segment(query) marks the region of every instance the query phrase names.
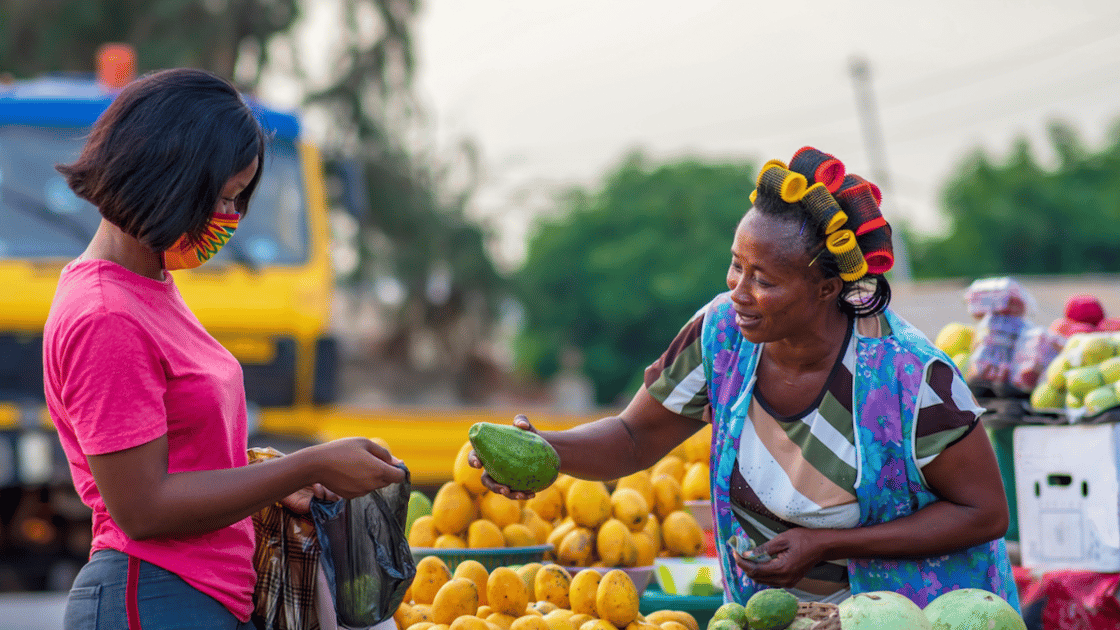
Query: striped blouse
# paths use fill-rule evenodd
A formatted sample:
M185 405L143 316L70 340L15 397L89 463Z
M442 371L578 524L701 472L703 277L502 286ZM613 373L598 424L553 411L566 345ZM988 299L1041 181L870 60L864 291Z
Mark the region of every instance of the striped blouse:
M792 527L851 528L859 523L859 509L855 493L857 458L852 410L853 380L857 338L890 334L885 317L858 319L849 329L845 352L837 360L822 392L810 408L791 417L777 414L756 389L743 431L753 433L753 440L744 433L730 484L731 507L746 533L757 546ZM963 438L977 425L982 408L978 406L962 378L949 365L934 363L919 395L914 447L919 468L927 465L949 446ZM662 356L645 371L645 384L651 395L668 409L685 416L707 421L708 391L701 354L702 310L679 333ZM845 561L823 563L806 576L838 582L846 581Z

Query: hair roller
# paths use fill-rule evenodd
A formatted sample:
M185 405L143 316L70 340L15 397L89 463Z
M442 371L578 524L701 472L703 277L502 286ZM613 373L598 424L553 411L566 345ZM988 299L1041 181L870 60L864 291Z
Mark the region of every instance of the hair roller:
M853 188L865 189L869 191L875 200L877 205L882 203L882 193L878 186L858 175L850 173L844 176L844 180L841 188L841 192Z
M892 239L892 230L887 223L881 227L870 231L863 235L859 236L868 266L868 273L880 275L890 270L893 266L894 261Z
M836 197L849 217L857 235L863 234L886 224L879 208L870 189L866 186L861 184L850 188L846 188L836 193Z
M807 187L807 182L804 176L773 164L761 172L758 181L758 188L780 196L782 200L788 203L793 203L800 200L804 194Z
M757 187L756 189L751 191L749 195L749 199L752 205L756 204L757 192Z
M848 220L848 216L840 207L833 196L829 193L825 185L821 183L815 183L807 189L801 200L816 220L823 226L826 234L830 234L841 228Z
M850 230L840 230L826 237L826 245L829 251L836 257L842 281L852 282L863 277L868 272L868 266L856 241L855 234Z
M811 178L814 182L823 184L830 193L835 192L842 187L845 175L845 167L839 160L812 147L807 146L800 149L796 152L791 160L789 168Z

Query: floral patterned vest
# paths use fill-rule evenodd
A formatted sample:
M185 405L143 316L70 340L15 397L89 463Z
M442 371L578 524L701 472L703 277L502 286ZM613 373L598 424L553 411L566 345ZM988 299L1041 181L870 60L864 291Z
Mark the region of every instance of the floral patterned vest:
M856 488L861 526L879 524L905 516L939 500L923 482L912 451L917 398L928 364L937 359L953 365L950 359L932 345L922 333L889 311L885 312L892 334L881 338L858 338L853 388L853 420L856 424L858 469ZM712 410L713 437L710 462L713 509L725 583L725 600L743 603L755 592L768 587L754 582L737 567L726 549L731 535L745 536L730 508L729 483L753 390L758 347L741 337L727 293L711 302L704 317L702 334L703 358ZM943 592L967 587L980 588L998 594L1019 610L1018 594L1003 538L938 557L918 559L852 558L847 565L852 593L886 590L902 593L922 608Z

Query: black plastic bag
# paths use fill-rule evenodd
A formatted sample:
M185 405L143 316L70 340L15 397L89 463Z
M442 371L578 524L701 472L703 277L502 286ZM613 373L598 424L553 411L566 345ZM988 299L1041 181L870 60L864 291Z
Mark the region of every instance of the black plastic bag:
M406 479L358 498L332 502L312 499L311 511L322 552L321 560L331 592L339 625L362 629L374 625L392 616L399 606L415 575L415 564L404 531L411 488L409 471L401 464Z

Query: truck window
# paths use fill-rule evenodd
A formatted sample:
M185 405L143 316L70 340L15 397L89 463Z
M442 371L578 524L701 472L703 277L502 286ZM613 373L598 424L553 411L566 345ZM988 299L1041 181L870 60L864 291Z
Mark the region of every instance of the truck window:
M88 129L9 125L0 127L0 226L0 259L56 258L71 259L81 254L100 221L100 216L95 207L74 195L53 166L75 160L81 151ZM249 215L239 226L231 247L223 248L214 260L229 263L237 259L236 253L246 256L257 266L303 264L308 258L308 227L303 175L296 147L290 140L275 137L268 147L263 178L254 196Z

